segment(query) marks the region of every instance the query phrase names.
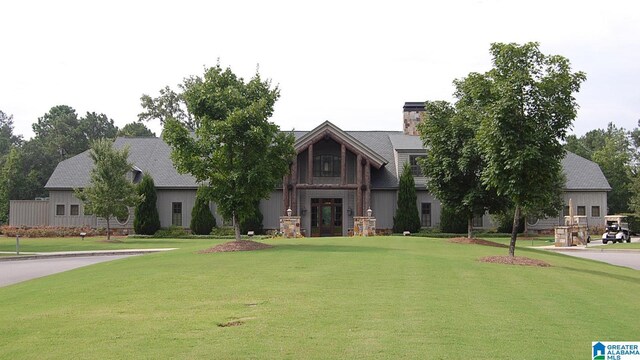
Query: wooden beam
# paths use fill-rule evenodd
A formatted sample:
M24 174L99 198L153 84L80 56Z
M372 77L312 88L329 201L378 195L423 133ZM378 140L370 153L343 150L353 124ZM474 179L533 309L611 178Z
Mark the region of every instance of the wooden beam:
M313 184L313 143L309 145L308 150L308 154L307 173L307 183L309 184Z
M292 166L292 182L291 180L293 187L291 197L291 203L292 215L298 215L297 212L297 190L296 192L298 175L297 172L297 161L294 161L293 165Z
M283 177L283 203L282 214L280 215L286 215L286 210L288 209L289 205L289 191L288 187L289 183L288 177L289 179L289 174L288 174Z
M338 184L298 184L297 187L299 189L326 189L349 190L353 190L358 188L358 185L354 184L348 184L344 185Z
M346 146L343 144L341 144L341 184L345 185L346 183L347 174L346 159Z
M356 216L363 216L362 209L362 188L361 190L362 182L362 163L361 165L362 158L362 154L357 154L356 167L356 182L357 186L356 195Z
M371 185L371 177L370 168L371 166L369 161L367 160L364 171L365 172L364 177L364 183L366 186L364 204L364 211L368 210L370 207Z

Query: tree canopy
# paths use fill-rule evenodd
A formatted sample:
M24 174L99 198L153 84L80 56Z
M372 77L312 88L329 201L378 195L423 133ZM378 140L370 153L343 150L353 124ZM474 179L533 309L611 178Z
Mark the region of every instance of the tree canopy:
M132 170L132 166L128 161L128 147L120 150L113 148L113 141L106 139L101 139L93 142L91 147L90 156L94 163L90 176L90 185L83 189L75 189L75 195L84 203L85 213L91 213L106 220L107 226L107 239L110 240L110 220L115 217L127 217L129 213L128 207L136 206L142 200L142 196L138 195L132 182L127 179L126 174Z
M178 119L169 116L164 124L163 138L172 148L172 159L179 172L192 174L198 182L206 186L206 196L217 204L217 209L225 219L233 219L236 239L240 240L239 220L252 214L256 202L268 196L289 170L289 164L294 159L293 135L280 132L279 127L268 120L273 112L273 107L279 96L278 86L272 88L270 81L263 81L257 73L247 82L233 73L230 68L224 69L219 65L206 69L203 77L193 76L185 79L181 96L186 103L189 113L193 115L194 137L188 125Z
M155 137L155 133L145 126L145 124L141 122L134 122L126 124L122 129L118 130L118 136L134 137Z
M513 230L508 255L514 256L518 224L522 212L527 210L557 215L562 203L558 197L563 181L561 161L566 153L562 143L576 115L577 104L573 94L578 91L586 76L581 72L571 72L569 60L559 55L545 55L540 51L538 43L527 43L523 45L494 43L490 50L493 60L493 68L484 74L473 74L469 76L480 76L482 81L477 82L472 90L473 96L482 109L482 117L477 138L486 163L481 177L487 187L508 198L515 208Z

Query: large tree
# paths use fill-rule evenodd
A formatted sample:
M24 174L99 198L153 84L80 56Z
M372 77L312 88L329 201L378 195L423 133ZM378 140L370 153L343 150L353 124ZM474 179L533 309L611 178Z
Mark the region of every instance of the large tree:
M417 198L414 178L409 163L405 163L404 167L399 180L399 185L396 214L393 218L393 231L397 233L408 231L414 233L419 231L421 226L419 213L417 206Z
M14 134L13 116L7 114L0 110L0 167L2 163L2 158L7 155L12 147L20 145L22 142L22 137Z
M518 225L523 209L538 209L542 204L542 200L559 193L558 189L563 179L563 170L561 164L565 151L562 142L576 115L577 104L574 95L586 77L583 72L572 72L569 60L559 55L545 55L540 51L538 43L527 43L523 45L495 43L491 45L493 68L482 76L484 80L477 83L478 87L474 93L483 110L482 119L477 138L486 163L482 173L484 183L499 194L508 198L515 208L513 220L514 224L508 254L514 257ZM559 209L548 209L557 214Z
M141 105L145 110L138 115L139 121L159 120L163 125L170 119L176 120L180 122L190 130L194 130L196 125L192 115L189 110L182 93L177 93L168 86L159 91L160 95L154 98L146 94L141 95ZM179 87L185 91L184 84Z
M93 141L90 156L94 163L90 178L90 185L83 189L76 189L75 194L84 203L85 211L105 219L107 224L107 240L110 241L110 219L120 217L126 217L129 211L128 207L134 207L142 200L142 196L138 195L132 182L127 179L126 174L132 170L132 166L128 161L128 147L120 150L113 148L112 140L104 139Z
M426 102L425 107L425 116L418 128L428 153L420 162L422 170L427 180L426 185L430 192L436 196L446 208L450 210L449 214L458 214L465 217L467 224L467 237L473 237L473 216L481 216L488 211L494 212L502 210L506 204L505 198L497 196L496 192L488 189L482 181L481 174L484 164L476 137L477 130L480 126L481 114L474 99L474 94L469 92L475 88L475 77L470 77L463 80L455 81L457 101L455 107L444 101Z
M80 129L88 143L90 143L95 140L105 138L110 139L114 139L118 132L118 127L114 124L114 120L109 118L104 114L98 114L95 112L87 112L86 115L79 120L79 125Z
M240 240L240 219L252 214L256 201L267 198L289 169L289 164L294 159L293 135L280 132L279 127L268 120L272 115L274 105L279 96L279 87L272 88L270 81L263 81L257 73L247 82L235 75L230 68L223 69L219 64L205 70L204 77L194 76L184 80L182 96L193 119L195 137L191 134L189 126L178 119L170 117L165 121L163 137L172 148L172 158L179 172L192 174L198 182L206 186L206 197L213 200L222 216L227 219L233 219L236 240Z
M155 133L145 126L145 124L141 122L134 122L126 124L122 129L121 128L118 132L117 136L138 137L155 137Z

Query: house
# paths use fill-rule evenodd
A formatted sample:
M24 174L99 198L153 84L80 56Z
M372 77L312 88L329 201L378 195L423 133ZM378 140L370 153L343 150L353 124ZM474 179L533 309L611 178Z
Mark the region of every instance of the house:
M279 219L289 209L301 219L300 226L304 234L314 236L345 236L354 225L354 217L363 216L371 208L379 229L391 229L396 208L399 178L404 164L409 163L413 172L417 191L417 204L422 226L428 228L439 227L441 208L440 202L426 190L425 182L416 161L425 151L416 129L424 109L423 103L405 103L403 115L403 131L346 131L327 121L310 131L294 131L297 159L292 163L290 173L268 198L260 202L264 229L279 229ZM119 148L129 146L129 160L134 165L129 175L131 181L138 182L143 172L151 173L157 189L157 204L162 227L176 226L189 227L197 186L193 176L178 173L170 161L170 147L159 138L130 138L122 137L115 140L114 147ZM92 162L87 151L60 163L45 186L50 195L47 201L11 202L10 225L31 225L107 227L104 220L85 213L82 203L73 195L73 189L88 186ZM567 180L565 203L572 199L575 214L589 216L589 225L603 225L607 207L606 194L611 188L597 164L569 152L563 162ZM527 220L530 230L545 230L562 223L560 214L555 218ZM112 227L131 229L133 225L132 211L129 216L112 222ZM474 225L479 228L489 228L493 226L488 215L476 217ZM217 214L215 204L210 205L218 224L223 224L224 220Z

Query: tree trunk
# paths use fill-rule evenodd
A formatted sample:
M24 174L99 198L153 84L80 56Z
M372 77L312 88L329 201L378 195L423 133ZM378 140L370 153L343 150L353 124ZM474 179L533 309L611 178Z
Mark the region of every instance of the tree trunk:
M235 235L235 240L240 242L241 238L240 225L236 214L235 211L232 216Z
M514 258L515 254L515 248L517 237L517 233L519 225L519 222L521 210L519 205L516 205L513 222L513 226L510 243L509 248L509 256Z
M468 223L467 232L468 230L467 236L469 239L473 238L473 214L470 214L468 218Z
M106 217L107 227L107 241L110 241L110 217Z

